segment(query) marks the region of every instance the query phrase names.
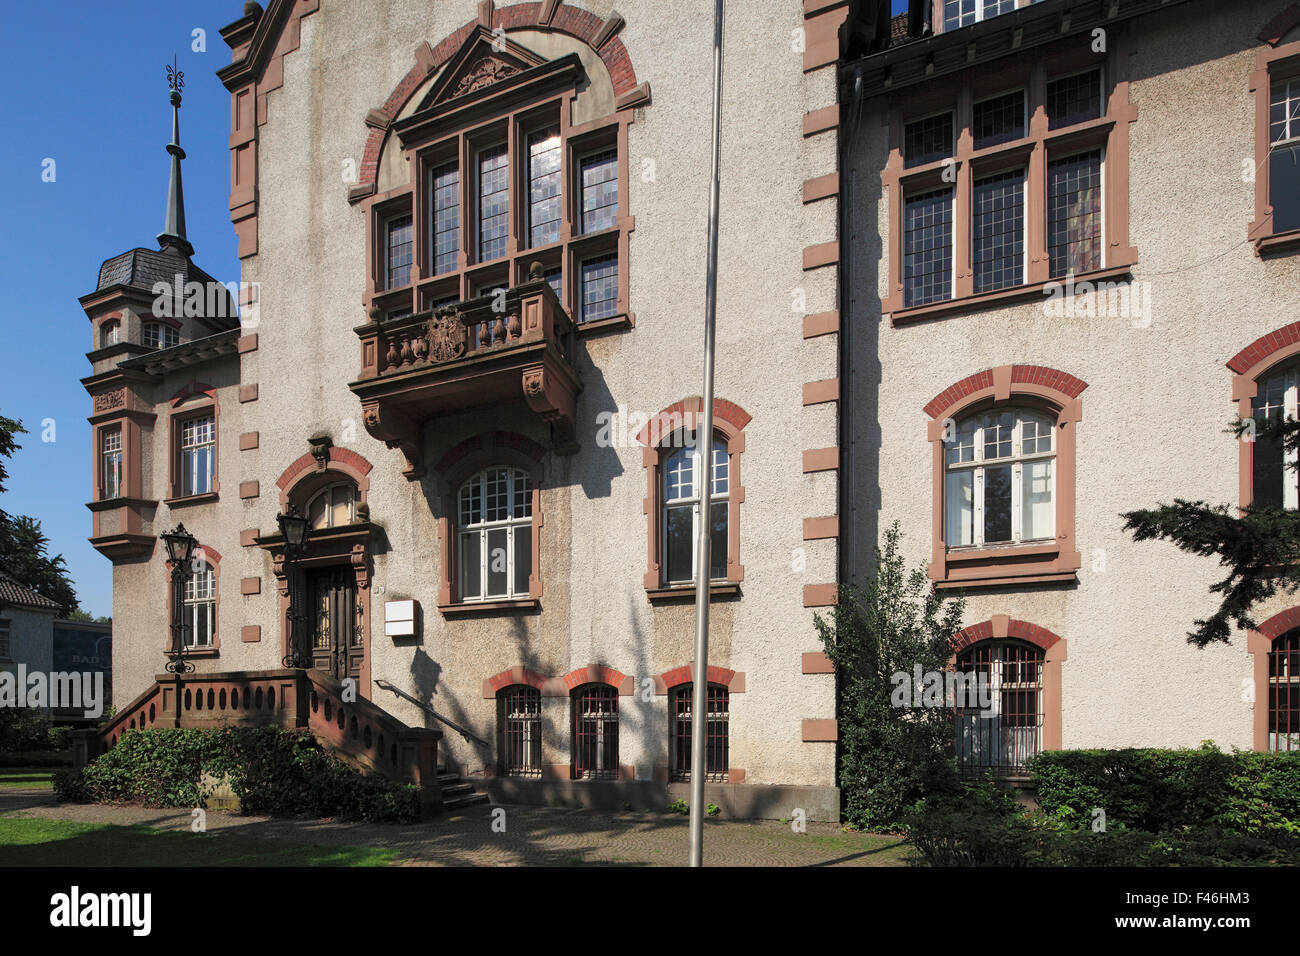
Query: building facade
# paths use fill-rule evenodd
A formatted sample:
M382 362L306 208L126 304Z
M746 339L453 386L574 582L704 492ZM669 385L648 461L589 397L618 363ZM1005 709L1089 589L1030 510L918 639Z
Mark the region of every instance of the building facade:
M1300 613L1292 596L1256 609L1259 630L1198 651L1184 636L1219 604L1209 589L1225 569L1160 542L1134 543L1120 514L1175 499L1297 507L1297 478L1280 449L1228 432L1230 420L1295 415L1297 199L1295 97L1300 87L1300 5L1287 2L934 2L897 19L885 49L867 46L875 12L855 5L841 72L844 196L850 242L843 264L845 310L845 574L856 581L870 572L871 548L888 524L899 521L910 558L925 565L936 586L968 596L957 666L990 674L1001 699L1001 717L959 726L956 746L965 766L1015 772L1039 748L1220 745L1251 749L1300 747Z
M95 450L94 543L114 564L114 702L149 725L155 710L131 704L151 692L171 646L172 587L159 534L181 522L201 543L180 598L187 654L198 675L268 673L302 662L412 727L441 728L440 759L504 799L657 804L688 774L695 575L708 572L712 587L707 764L711 798L740 815L836 817L834 683L816 639L812 610L833 602L838 572L838 64L844 4L762 0L728 12L716 372L713 488L700 488L700 395L713 22L710 4L678 2L538 2L273 0L222 30L234 56L218 74L232 95L230 215L239 241L241 285L227 290L198 269L184 231L179 132L173 134L167 223L158 245L106 261L95 292L80 300L95 333L91 378ZM311 523L305 551L288 554L276 517L297 508ZM702 520L712 527L713 568L693 568L690 541ZM226 687L192 699L210 711L228 706Z

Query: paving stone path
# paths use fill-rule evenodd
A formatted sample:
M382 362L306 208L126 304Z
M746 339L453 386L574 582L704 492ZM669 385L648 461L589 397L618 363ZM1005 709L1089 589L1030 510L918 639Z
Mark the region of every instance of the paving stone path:
M686 865L689 838L687 818L680 815L513 806L504 807L506 833L493 832L492 806L478 806L416 825L389 825L282 819L207 811L206 825L210 834L233 833L252 838L279 839L305 844L385 847L398 850L398 865ZM834 824L808 823L806 833L796 834L788 823L706 820L704 857L709 865L744 866L904 866L909 852L897 839L846 832ZM16 813L52 819L119 825L139 824L164 830L191 830L191 811L123 806L60 804L48 790L0 790L0 813Z

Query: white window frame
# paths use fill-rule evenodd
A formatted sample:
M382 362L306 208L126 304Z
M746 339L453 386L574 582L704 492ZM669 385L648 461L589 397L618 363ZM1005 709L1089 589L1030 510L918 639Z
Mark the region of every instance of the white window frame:
M1258 382L1257 393L1261 397L1272 382L1282 380L1282 401L1280 406L1268 403L1257 409L1252 403L1252 418L1258 418L1261 410L1267 418L1271 408L1281 408L1283 422L1287 419L1300 419L1300 367L1293 367L1265 377ZM1300 481L1296 470L1300 455L1300 449L1284 447L1282 469L1283 507L1288 510L1300 509Z
M101 328L101 347L105 348L121 343L121 322L118 320L112 320L105 323Z
M1294 101L1300 106L1300 77L1274 80L1270 84L1269 107L1269 121L1270 151L1277 148L1290 146L1300 141L1300 115L1293 116L1289 105ZM1278 87L1285 87L1286 123L1284 138L1274 141L1272 137L1272 121L1271 117L1274 93Z
M337 527L342 526L334 523L334 493L340 490L346 490L350 496L348 512L348 524L354 523L356 515L357 490L355 485L347 481L339 481L331 484L321 489L308 500L305 512L310 522L312 507L321 497L329 495L325 509L326 522L320 526L312 525L313 530Z
M118 427L104 429L101 433L102 500L116 499L121 496L122 470L122 429Z
M940 32L960 29L1005 13L1011 12L1027 4L1022 0L1013 0L1012 11L1003 11L989 15L986 11L986 5L995 5L1001 0L976 0L973 19L963 22L963 15L958 14L958 22L948 25L946 12L947 0L938 0L939 20L941 25Z
M149 347L161 349L171 348L179 345L179 334L176 329L164 322L154 321L144 323L142 334L143 344Z
M215 572L209 563L203 562L203 569L191 575L185 582L182 619L188 626L185 640L187 648L209 648L215 646L216 600ZM200 620L206 618L208 640L202 644L198 642Z
M963 424L974 420L976 424L972 431L973 457L966 461L954 462L949 459L954 442L944 441L943 486L939 493L943 496L944 542L949 550L976 549L986 547L1007 547L1054 540L1056 532L1056 510L1058 502L1057 421L1050 412L1014 406L988 409L968 416L956 424L955 440L959 441ZM1023 472L1025 463L1050 461L1051 493L1049 512L1051 518L1049 532L1040 538L1023 538ZM1001 467L1011 465L1011 539L1007 541L984 542L985 469L990 466ZM955 473L972 471L971 542L954 544L948 496L949 477ZM999 416L1009 412L1014 415L1011 456L986 460L983 421L987 416ZM1048 421L1052 447L1046 452L1024 453L1022 445L1024 420L1026 414Z
M660 505L662 562L665 585L679 585L694 584L698 579L698 549L693 545L698 539L702 512L699 479L702 468L702 459L699 446L692 441L689 445L679 431L672 451L665 457L662 470L662 499ZM691 577L687 579L673 579L668 576L668 511L688 506L692 506L692 520ZM712 474L712 493L709 497L709 505L727 504L727 534L731 532L730 494L731 462L726 442L716 437L713 442L714 466ZM673 460L684 454L691 471L690 494L669 498L670 468ZM719 452L726 469L726 475L719 480ZM709 578L713 581L726 580L726 570L724 565L722 576ZM717 491L721 484L724 490Z
M180 497L188 497L211 492L215 473L216 425L215 416L210 413L183 420L180 424L180 460L178 464L180 471L178 476ZM201 490L197 486L199 452L205 448L211 449L207 459L206 475ZM198 440L190 437L201 423L207 423L208 428L206 440ZM188 472L190 485L186 485L187 471L185 465L187 457L191 460L192 465Z
M533 530L533 500L534 488L532 476L524 469L508 466L497 466L478 472L458 488L456 498L456 541L459 575L457 586L459 600L463 603L472 603L526 598L530 596L527 590L520 592L515 591L516 529L522 527ZM487 481L489 474L503 471L507 474L506 488L507 492L506 510L507 518L489 521L485 517L477 522L466 521L462 498L466 490L475 483L479 484L481 512L486 517ZM506 530L507 544L506 592L499 594L489 594L488 586L491 555L488 543L490 531ZM465 575L470 571L465 562L465 538L476 533L479 538L479 592L477 596L466 597L464 593ZM521 475L527 482L523 500L525 514L514 518L515 506L518 501L517 479ZM533 542L530 532L529 543L529 558L531 562ZM537 568L530 568L531 574L536 574Z

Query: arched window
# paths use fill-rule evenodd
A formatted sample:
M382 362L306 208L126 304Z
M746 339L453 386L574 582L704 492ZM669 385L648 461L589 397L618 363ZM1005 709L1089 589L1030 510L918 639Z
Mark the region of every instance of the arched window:
M1268 750L1273 751L1300 751L1300 630L1293 630L1274 639L1268 654Z
M210 564L204 562L201 570L191 574L185 582L182 621L185 626L184 636L186 647L197 648L213 647L216 629L216 592L214 572Z
M106 347L120 343L121 338L121 323L117 320L111 320L103 324L100 331L101 341L100 343L101 347Z
M571 693L573 757L572 762L572 775L574 779L618 779L618 747L619 725L617 688L602 684L589 684L578 687Z
M529 580L532 573L533 543L533 489L531 476L521 468L489 468L476 474L461 486L457 495L459 595L461 601L516 598L529 596Z
M1055 537L1054 417L1024 408L998 407L988 411L976 413L957 422L955 434L945 445L945 481L944 485L945 541L949 547L976 546L1031 542Z
M344 526L352 523L355 519L356 497L356 488L351 482L338 482L322 489L309 500L306 511L312 530Z
M702 450L696 446L680 447L669 454L663 464L662 524L665 583L670 585L695 582L696 540L701 519L709 522L711 542L710 579L725 579L727 575L729 503L729 456L725 442L715 440L713 444L712 492L708 497L706 519L702 494ZM688 444L688 435L679 433L672 442L684 446Z
M709 683L706 694L706 782L726 782L728 778L729 758L729 692L725 686ZM675 781L689 781L691 772L693 683L680 684L671 690L669 700L670 730L670 778Z
M1256 434L1253 444L1252 479L1253 494L1252 505L1293 509L1300 507L1300 474L1296 469L1296 451L1285 451L1279 438ZM1300 368L1293 366L1258 380L1256 393L1251 402L1252 415L1258 425L1300 418L1297 399Z
M540 776L542 766L540 693L537 688L525 685L512 685L499 691L497 696L500 757L500 771L504 776Z
M976 642L957 655L956 671L967 676L964 699L955 701L956 721L955 743L959 768L963 775L978 776L990 771L1002 777L1023 774L1027 759L1043 749L1044 706L1043 683L1044 650L1040 647L1014 640L984 640Z
M145 346L161 349L173 348L179 344L179 332L173 327L163 322L146 322L143 327L142 339Z

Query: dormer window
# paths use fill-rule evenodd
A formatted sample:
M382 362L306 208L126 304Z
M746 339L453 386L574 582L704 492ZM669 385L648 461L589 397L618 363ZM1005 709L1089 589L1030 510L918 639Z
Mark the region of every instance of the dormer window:
M161 322L146 322L143 327L143 345L159 349L171 348L179 345L179 332L173 327Z

